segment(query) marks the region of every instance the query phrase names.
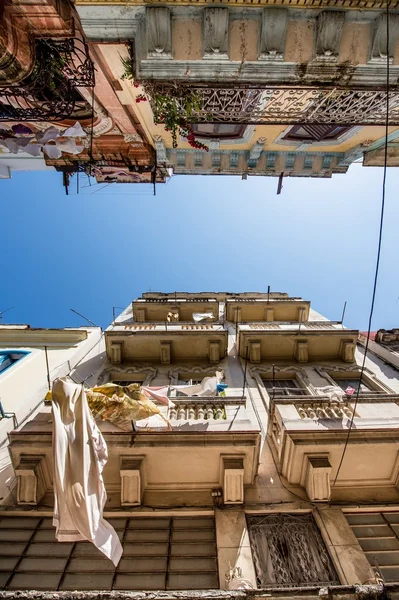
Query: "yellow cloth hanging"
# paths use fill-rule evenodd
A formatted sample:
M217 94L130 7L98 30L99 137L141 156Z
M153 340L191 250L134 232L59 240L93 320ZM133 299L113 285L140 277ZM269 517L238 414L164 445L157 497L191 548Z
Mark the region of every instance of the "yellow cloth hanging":
M109 421L125 431L132 431L132 421L137 421L158 414L168 423L168 421L160 414L160 410L153 402L140 392L140 385L136 383L123 387L112 383L108 383L102 386L90 388L86 392L88 404L93 414L94 418Z

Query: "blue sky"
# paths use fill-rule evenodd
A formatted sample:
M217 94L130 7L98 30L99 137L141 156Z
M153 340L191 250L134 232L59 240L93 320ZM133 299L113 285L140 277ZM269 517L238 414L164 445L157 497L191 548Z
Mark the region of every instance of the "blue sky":
M112 319L113 306L124 307L135 297L146 291L267 291L267 287L311 300L313 308L334 320L340 319L344 301L348 301L345 325L366 330L373 282L381 198L382 168L363 168L355 163L348 173L324 180L297 178L285 179L282 195L276 196L277 178L254 177L242 182L239 177L215 177L176 176L166 185L158 185L156 198L149 186L114 184L105 188L99 185L88 188L86 176L81 176L81 193L77 195L74 183L69 196L65 196L61 174L56 172L14 173L12 179L0 181L0 191L3 253L0 304L0 311L16 306L4 315L4 323L28 323L36 327L60 327L84 325L84 321L68 310L74 308L104 328ZM399 169L388 169L386 210L379 283L372 329L399 327L399 238L398 234L399 204L397 197Z

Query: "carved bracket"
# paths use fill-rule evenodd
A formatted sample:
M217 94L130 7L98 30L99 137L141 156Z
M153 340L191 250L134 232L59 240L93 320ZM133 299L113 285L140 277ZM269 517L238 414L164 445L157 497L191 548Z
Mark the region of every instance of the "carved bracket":
M228 54L228 39L229 17L229 10L226 8L205 8L204 13L204 57L218 59L223 58L227 58Z
M148 57L163 58L171 58L172 43L171 32L171 16L169 8L165 7L151 7L147 9L147 28L148 50Z
M259 60L283 60L284 58L287 25L288 21L288 12L286 9L276 8L264 8L262 16L262 23L261 44Z
M345 20L345 13L342 11L324 11L319 14L317 21L316 46L316 58L319 60L330 60L334 61L338 58L344 22Z

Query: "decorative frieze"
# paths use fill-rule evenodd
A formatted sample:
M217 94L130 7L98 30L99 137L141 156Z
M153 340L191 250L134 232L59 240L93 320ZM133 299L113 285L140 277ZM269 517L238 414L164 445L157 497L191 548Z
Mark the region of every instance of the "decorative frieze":
M345 17L345 13L342 11L322 11L317 18L316 49L316 58L319 60L337 60L339 53L340 45Z
M370 62L386 63L388 50L390 63L392 63L395 48L399 38L399 15L390 13L389 15L388 30L389 40L387 49L387 18L386 14L381 14L375 22L374 26L373 39L371 49Z
M284 56L286 37L286 32L288 20L288 13L287 9L277 8L264 8L262 16L262 27L259 60L283 60Z
M332 468L327 457L308 457L308 465L306 477L306 484L305 484L307 493L311 501L318 502L328 502L331 497L331 488L330 481Z
M148 57L165 58L171 58L172 43L171 32L171 17L169 8L165 7L149 7L147 10L147 31Z
M224 504L242 504L244 501L244 457L223 457L223 488Z
M17 478L17 503L20 505L37 505L43 497L46 491L45 473L44 471L45 467L44 463L46 459L44 455L33 456L29 455L21 455L20 461L18 465L15 469L15 474Z
M215 59L227 58L228 54L228 39L229 17L229 10L226 8L206 8L204 11L204 57L207 58L217 58Z
M121 487L121 506L133 506L141 504L145 486L144 483L144 457L121 457L120 467Z

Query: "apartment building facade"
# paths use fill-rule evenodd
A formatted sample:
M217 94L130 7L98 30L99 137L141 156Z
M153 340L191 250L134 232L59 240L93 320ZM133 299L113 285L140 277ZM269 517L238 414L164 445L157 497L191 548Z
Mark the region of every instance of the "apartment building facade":
M373 157L384 139L387 53L390 61L390 156L394 165L394 145L399 133L397 111L397 7L391 2L388 17L388 44L386 4L371 2L314 3L262 2L253 3L224 1L219 3L183 1L159 3L136 1L127 6L121 1L77 0L76 5L85 35L96 47L118 84L118 95L123 103L135 105L138 119L157 150L157 163L172 166L176 174L209 174L328 177L335 173L345 173L352 162L362 159L372 146L366 164L375 164ZM174 110L188 123L176 128L177 117L171 118Z
M55 540L52 524L53 491L52 487L51 406L43 405L29 420L9 433L9 448L18 487L0 507L0 574L4 599L36 589L36 597L77 590L121 593L182 597L264 597L330 596L359 598L361 593L375 598L397 589L399 562L399 514L398 463L399 381L396 369L375 356L368 356L355 411L354 399L359 383L362 348L356 348L358 333L315 312L307 301L281 293L146 293L127 307L105 331L105 353L81 362L72 377L88 386L107 383L169 386L169 406L159 406L165 420L156 417L134 422L131 431L124 431L105 421L98 423L108 446L109 459L103 474L108 497L104 514L116 529L125 550L117 569L89 542L61 543ZM187 396L179 391L181 383L201 387L204 378L216 376L222 385L218 391ZM352 417L353 426L340 471L336 477Z

